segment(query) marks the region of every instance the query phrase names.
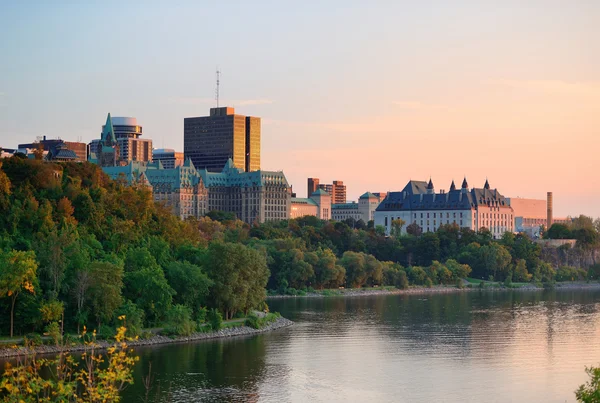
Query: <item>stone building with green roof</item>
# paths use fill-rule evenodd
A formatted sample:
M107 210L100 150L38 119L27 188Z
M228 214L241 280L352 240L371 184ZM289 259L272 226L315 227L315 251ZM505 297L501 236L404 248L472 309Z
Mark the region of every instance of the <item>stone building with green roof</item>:
M229 159L221 172L212 172L206 169L197 170L208 190L208 211L217 210L235 213L238 219L250 224L257 222L262 223L266 221L282 220L290 218L291 196L291 189L283 172L279 171L265 171L261 170L246 172L234 166L233 161Z
M380 198L371 192L367 192L360 196L358 202L332 204L332 219L338 221L343 221L351 218L355 220L355 221L362 220L365 224L374 219L374 214L380 202Z
M148 187L152 192L154 201L163 204L171 209L173 213L183 219L190 217L202 217L208 212L208 191L201 177L191 161L187 160L183 165L170 169L165 169L160 162L150 163L139 161L130 161L126 166L111 166L102 168L113 180L122 180L132 185Z

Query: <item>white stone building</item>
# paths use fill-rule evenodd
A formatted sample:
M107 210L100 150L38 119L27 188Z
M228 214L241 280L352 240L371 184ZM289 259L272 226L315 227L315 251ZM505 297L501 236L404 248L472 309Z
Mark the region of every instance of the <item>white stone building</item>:
M401 192L390 192L384 201L379 205L374 214L374 224L385 227L386 233L390 233L393 220L402 219L405 223L401 232L406 233L407 226L413 223L417 224L424 232L435 232L442 224L455 224L462 228L467 228L477 231L482 228L488 228L496 239L507 231L512 232L514 226L513 211L506 199L495 189L491 189L487 180L483 188L479 189L475 188L469 190L466 178L458 190L453 181L449 192L435 193L433 184L431 180L427 183L423 181L410 181Z

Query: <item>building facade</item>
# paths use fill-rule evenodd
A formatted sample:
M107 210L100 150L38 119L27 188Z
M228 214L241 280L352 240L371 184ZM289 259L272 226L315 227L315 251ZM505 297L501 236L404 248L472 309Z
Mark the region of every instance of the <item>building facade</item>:
M152 161L156 162L160 161L162 165L165 169L171 169L184 164L184 152L177 152L172 149L155 149L152 153Z
M66 160L73 161L82 162L87 160L87 147L85 143L77 142L70 142L59 139L46 139L46 135L34 143L18 144L18 151L27 155L38 149L45 151L46 159L56 161L62 161ZM59 151L62 150L61 154L59 157ZM62 158L68 155L67 159Z
M317 189L309 198L292 198L290 218L298 218L304 216L315 216L320 219L325 220L331 220L332 208L331 197L328 193L321 189Z
M151 163L132 161L128 164L123 166L106 166L102 169L114 180L123 180L132 185L145 186L152 191L154 201L171 209L173 214L179 217L183 220L192 217L198 218L205 215L208 211L208 193L201 176L189 160L182 165L171 169L164 168L160 161Z
M228 107L210 108L210 116L184 118L184 154L186 159L191 159L197 168L219 173L227 163L230 158L236 168L248 172L260 170L260 145L261 119L257 117L251 117L235 114L234 108Z
M346 187L343 182L344 181L335 180L330 184L321 184L319 178L307 178L307 194L310 198L317 189L321 189L328 193L331 196L333 204L341 204L346 203Z
M102 166L124 166L133 161L137 161L148 162L152 161L152 140L139 138L142 134L142 126L138 125L137 119L132 117L112 117L109 112L105 125L102 126L101 138L97 140L93 140L88 146L89 154L88 159Z
M571 220L567 218L553 218L552 203L552 193L548 191L548 196L547 200L539 199L513 198L506 198L513 209L514 213L514 231L525 233L533 238L539 238L542 234L540 233L542 227L549 228L554 223L568 224Z
M369 191L360 196L358 203L354 202L348 203L338 203L332 204L332 219L338 221L343 221L349 218L351 218L357 221L362 219L365 224L374 219L375 212L380 203L379 197Z
M308 178L307 181L307 195L308 199L318 188L319 190L319 179L317 178Z
M390 192L384 201L379 205L374 214L375 226L380 225L384 227L388 235L392 229L392 221L400 219L405 222L401 232L406 233L407 226L413 223L417 225L425 232L435 232L441 225L450 224L455 224L462 228L468 228L475 231L485 228L489 229L495 238L499 238L506 232L514 232L514 219L513 210L505 197L500 194L497 189L491 189L487 179L483 188L469 188L465 177L460 190L452 183L448 192L435 193L432 181L427 182L419 181L410 181L401 192Z
M220 172L212 172L206 169L198 170L208 190L208 211L217 210L235 213L238 219L250 224L268 221L281 220L289 218L291 205L291 189L283 172L261 171L244 172L242 168L237 168L230 158Z

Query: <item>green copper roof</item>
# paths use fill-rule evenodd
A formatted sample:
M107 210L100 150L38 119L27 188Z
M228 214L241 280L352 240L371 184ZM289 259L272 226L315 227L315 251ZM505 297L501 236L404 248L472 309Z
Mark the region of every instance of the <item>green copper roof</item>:
M311 196L325 196L323 195L329 196L329 193L328 193L322 189L318 189L314 192L313 192Z
M210 172L205 169L198 170L199 174L202 178L206 187L222 186L227 187L237 186L238 187L244 187L272 185L284 185L290 187L283 172L263 171L262 170L249 172L244 172L234 166L230 158L221 172Z
M350 202L352 203L343 203L333 204L331 205L332 211L338 209L358 209L358 203L354 202Z
M359 197L359 199L363 199L376 198L377 200L377 196L376 196L370 192L367 192L365 193Z
M103 145L113 145L116 143L116 139L112 123L112 121L110 113L108 113L106 123L103 129L101 137L101 142L102 140Z
M309 198L291 198L291 203L294 204L294 203L299 204L317 205L317 203L313 200Z

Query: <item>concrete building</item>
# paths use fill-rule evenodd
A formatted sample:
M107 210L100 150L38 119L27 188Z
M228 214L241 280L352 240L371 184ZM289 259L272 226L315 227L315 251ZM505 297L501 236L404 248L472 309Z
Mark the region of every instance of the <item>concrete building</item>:
M16 149L12 149L4 148L0 147L0 159L3 158L9 158L13 156L17 151Z
M334 180L331 184L320 184L319 178L308 178L307 183L307 195L310 197L317 189L321 189L330 194L332 198L332 203L338 203L336 204L346 203L346 187L343 183L343 181Z
M308 178L307 183L307 197L310 197L319 187L319 179L317 178Z
M39 149L45 151L44 155L47 160L58 161L73 161L82 162L87 160L87 146L85 143L77 142L70 142L59 139L48 139L44 136L33 143L18 144L18 152L28 155ZM63 150L62 151L59 157L59 150Z
M317 189L309 198L292 198L291 203L291 209L290 218L298 218L304 216L315 216L323 220L327 220L331 219L332 210L331 197L328 193L321 189Z
M435 193L434 186L431 180L427 183L423 181L409 181L403 190L398 192L390 192L386 198L377 208L374 215L375 225L385 226L386 234L390 233L392 221L396 219L401 219L406 223L402 229L405 234L408 225L415 223L425 232L435 232L442 224L455 224L462 228L468 228L475 231L485 228L489 229L495 238L500 238L505 231L513 232L513 210L506 199L495 189L491 189L487 179L483 188L469 188L465 177L460 190L452 183L448 192Z
M291 199L291 189L283 172L261 171L244 172L244 170L236 167L230 158L220 173L204 169L198 170L208 190L208 210L219 210L235 213L238 219L250 224L268 221L287 219L290 215Z
M235 114L234 108L228 107L210 108L210 115L201 117L190 117L184 119L184 154L186 159L190 158L198 169L203 169L213 172L220 172L231 158L235 167L243 171L250 172L260 170L260 149L261 119L257 117L252 117Z
M156 162L160 161L162 165L165 169L171 169L184 164L184 152L177 152L172 149L155 149L152 153L152 161Z
M318 216L318 206L315 201L310 198L302 198L292 197L291 199L290 218L293 219L299 218L305 216Z
M129 184L148 187L152 192L154 201L163 204L171 209L173 214L183 219L190 217L202 217L208 212L208 193L202 178L189 159L183 165L170 169L163 168L161 161L149 163L138 161L131 161L125 166L106 166L102 168L113 180L124 180Z
M514 213L514 231L526 233L533 238L540 238L540 230L542 226L547 229L554 223L568 224L571 220L567 218L553 218L552 197L552 193L548 192L546 200L540 199L512 198L507 198L508 202L513 209Z
M374 214L380 203L379 197L369 191L360 196L358 203L354 202L348 203L338 203L332 204L332 219L338 221L343 221L349 218L352 218L357 221L362 219L365 224L374 219Z
M152 140L139 138L142 134L142 126L138 125L137 119L132 117L111 117L109 112L105 125L102 126L101 138L97 140L93 140L89 145L89 154L88 159L102 166L113 166L126 165L131 161L151 162L152 158Z

